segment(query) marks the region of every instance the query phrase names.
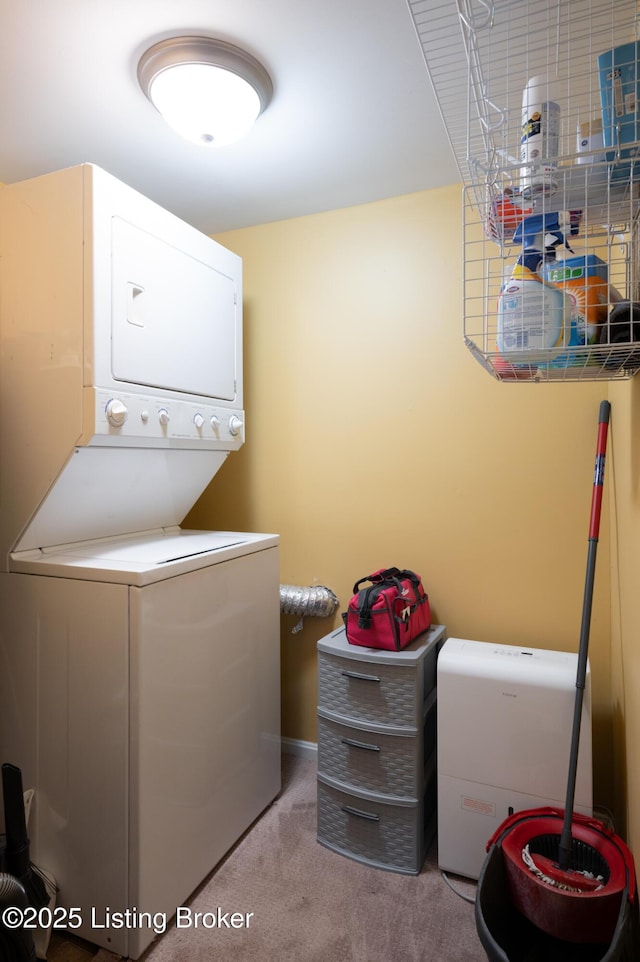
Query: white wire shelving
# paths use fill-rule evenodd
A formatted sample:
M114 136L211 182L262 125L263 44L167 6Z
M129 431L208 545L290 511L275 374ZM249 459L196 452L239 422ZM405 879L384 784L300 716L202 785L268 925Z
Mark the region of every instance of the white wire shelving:
M619 309L610 317L617 301L638 301L637 213L640 194L640 68L636 44L640 15L635 0L407 0L449 140L464 184L464 340L474 357L497 379L508 381L568 381L630 378L640 369L640 325L618 323ZM587 335L581 319L583 292L557 282L569 296L571 319L559 348L527 351L525 333L515 348L500 341L498 305L523 247L522 219L541 214L549 224L555 214L570 226L565 231L567 244L556 247L557 266L564 269L564 258L584 258L608 277ZM529 189L530 160L521 160L523 90L532 76L543 77L559 110L558 155L538 160L553 169L540 188ZM620 122L605 110L606 96L601 88L617 82L607 75L601 56L622 47L633 50L633 63L625 62L625 73Z

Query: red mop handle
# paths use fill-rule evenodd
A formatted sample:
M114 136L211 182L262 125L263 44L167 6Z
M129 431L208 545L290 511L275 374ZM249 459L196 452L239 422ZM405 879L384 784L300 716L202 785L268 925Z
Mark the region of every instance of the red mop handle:
M602 401L600 405L594 478L590 520L586 576L585 582L576 679L576 693L571 740L569 768L563 827L559 845L558 864L561 870L566 871L570 868L573 846L571 828L576 782L582 708L586 678L591 614L604 478L606 446L610 413L610 405L608 401Z
M589 539L597 541L599 535L606 453L607 440L610 415L610 402L602 401L600 406L595 465L589 532Z

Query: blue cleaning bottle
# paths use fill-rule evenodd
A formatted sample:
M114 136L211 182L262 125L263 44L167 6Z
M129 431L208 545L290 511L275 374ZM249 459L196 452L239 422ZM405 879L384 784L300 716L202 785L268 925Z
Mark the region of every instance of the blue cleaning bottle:
M571 303L569 297L555 285L544 280L541 274L543 265L550 260L555 260L555 247L566 242L563 228L565 219L559 211L549 214L533 215L524 219L514 235L514 242L522 242L523 250L512 270L510 279L504 284L498 299L497 314L497 348L504 359L516 363L543 363L551 360L569 346L571 338Z

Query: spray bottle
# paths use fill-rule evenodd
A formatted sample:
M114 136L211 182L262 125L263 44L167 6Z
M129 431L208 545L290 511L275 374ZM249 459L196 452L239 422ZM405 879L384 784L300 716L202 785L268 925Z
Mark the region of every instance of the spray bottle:
M565 228L569 227L570 232L577 232L577 226L571 226L570 212L553 212L526 217L514 233L514 242L522 242L523 250L512 270L510 279L504 284L498 299L497 348L502 355L508 355L518 363L542 362L551 360L571 343L571 300L561 289L543 279L542 272L545 263L555 260L555 248L565 242Z

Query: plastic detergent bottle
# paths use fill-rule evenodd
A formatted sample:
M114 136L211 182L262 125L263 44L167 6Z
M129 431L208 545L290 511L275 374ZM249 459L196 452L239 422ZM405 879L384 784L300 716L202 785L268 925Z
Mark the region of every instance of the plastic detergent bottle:
M571 343L571 301L564 292L543 278L542 271L547 261L555 261L555 248L565 241L560 215L556 212L548 215L536 215L526 218L517 230L513 240L523 240L523 250L512 270L510 278L503 286L498 299L497 314L497 350L515 363L544 362L552 359Z
M598 342L600 326L606 321L610 301L620 300L620 296L608 283L608 265L595 255L582 255L544 264L542 272L544 279L558 286L569 295L571 302L573 334L572 339L576 344L589 345Z

